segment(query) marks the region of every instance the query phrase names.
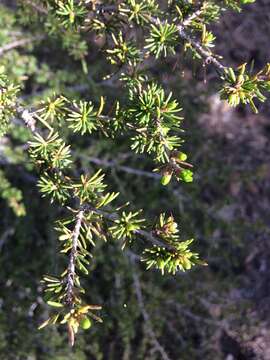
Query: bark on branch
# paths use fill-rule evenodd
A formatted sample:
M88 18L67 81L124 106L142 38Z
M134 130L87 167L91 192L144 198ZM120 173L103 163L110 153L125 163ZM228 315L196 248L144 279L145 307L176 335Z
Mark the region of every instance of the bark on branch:
M72 309L74 306L74 281L76 274L76 259L78 243L79 236L82 223L84 215L84 210L80 210L77 215L76 218L75 226L72 235L72 248L70 252L69 259L69 261L67 273L67 292L66 299L67 305L69 305Z

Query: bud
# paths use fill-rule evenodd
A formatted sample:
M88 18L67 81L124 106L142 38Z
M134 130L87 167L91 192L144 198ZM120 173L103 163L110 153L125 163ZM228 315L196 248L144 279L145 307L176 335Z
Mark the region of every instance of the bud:
M168 185L171 180L172 175L171 173L167 173L163 175L161 179L161 184L165 186Z
M181 171L180 175L180 179L185 182L192 182L193 180L193 172L190 170L186 169L182 171Z
M179 160L182 161L186 161L187 159L187 154L183 152L179 152L178 157Z
M73 24L75 20L75 14L72 10L69 14L69 19L71 24Z
M242 85L244 83L244 79L245 81L244 75L240 74L239 75L237 79L237 83L238 85Z
M130 232L134 231L138 229L138 226L135 224L130 223L128 224L127 225L127 231Z
M88 317L84 317L81 321L80 323L80 327L85 330L89 329L90 328L92 324L89 318Z
M167 227L170 233L175 233L179 230L178 229L177 230L178 226L176 222L174 222L174 218L171 216L168 218Z

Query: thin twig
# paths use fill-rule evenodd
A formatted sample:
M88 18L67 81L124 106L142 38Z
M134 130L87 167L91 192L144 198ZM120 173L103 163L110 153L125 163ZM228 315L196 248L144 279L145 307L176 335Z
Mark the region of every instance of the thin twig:
M184 315L189 318L196 322L199 322L219 327L224 327L224 322L222 321L209 319L205 317L198 315L197 315L193 313L181 304L171 300L168 300L166 304L171 305L175 307L180 316L182 316Z
M134 269L132 273L135 291L138 303L140 309L147 328L153 344L158 352L159 352L163 360L171 360L170 358L163 347L159 342L151 324L151 320L149 315L144 305L143 297L142 293L141 286L138 275L136 271L135 266Z
M153 178L159 180L161 177L161 175L142 170L137 169L126 166L120 165L115 161L110 161L93 157L85 157L86 159L95 164L100 165L105 167L114 168L121 171L139 176L145 176L143 177Z
M180 37L181 37L188 42L205 58L208 63L210 63L214 64L217 68L223 72L226 68L221 62L217 60L217 59L212 53L205 49L194 39L189 35L186 33L185 28L183 25L178 25L177 27Z
M145 230L139 229L138 230L134 230L134 234L137 234L141 236L146 240L150 242L154 245L160 246L166 248L173 251L174 247L173 246L160 240L160 239L153 235L153 233ZM88 204L85 204L84 207L85 210L89 211L101 216L106 219L110 221L115 222L120 219L120 216L116 213L109 213L109 212L98 209L95 208Z
M204 7L203 7L199 9L193 13L193 14L183 21L183 26L187 26L190 25L191 22L197 18L203 13L204 9Z
M37 11L42 14L47 15L48 13L47 9L42 6L37 4L35 1L31 0L24 0L24 3L31 6Z
M184 23L177 25L178 32L180 37L188 42L205 58L207 62L212 63L219 69L223 71L227 68L223 65L223 64L219 62L215 56L212 53L205 49L194 39L186 32ZM153 24L158 25L165 23L164 21L160 21L160 19L153 17L149 18Z
M22 119L25 124L32 132L32 133L36 133L36 121L34 117L34 114L29 111L29 110L19 106L16 109L16 110L18 117Z
M0 50L0 56L1 56L5 53L16 48L25 46L26 45L35 41L38 41L43 39L45 37L40 35L39 36L31 37L32 38L27 38L16 40L1 47Z
M67 284L66 301L68 305L72 308L74 307L74 281L76 274L76 259L78 243L79 236L82 223L84 215L84 210L80 210L77 215L76 218L75 226L72 235L72 248L70 252L69 259L69 261L67 273Z
M0 239L0 253L1 251L1 250L4 244L8 238L14 234L15 230L14 228L10 227L8 228L7 228L1 236Z

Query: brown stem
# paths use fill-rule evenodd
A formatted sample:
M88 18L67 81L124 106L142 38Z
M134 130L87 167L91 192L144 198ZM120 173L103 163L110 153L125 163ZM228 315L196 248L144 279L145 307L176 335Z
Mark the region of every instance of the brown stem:
M73 308L74 306L74 281L76 274L76 259L78 243L78 239L80 234L80 231L84 215L84 210L80 210L77 215L76 217L76 221L74 229L72 235L72 249L71 249L69 257L69 261L67 273L67 290L66 301L69 306Z
M27 38L16 40L12 42L2 46L0 49L0 56L1 56L5 53L16 48L24 46L35 41L41 40L45 37L43 36L37 36L35 37Z
M217 60L217 59L212 53L205 49L189 35L187 34L183 25L178 25L177 27L180 37L181 37L188 42L205 58L208 63L210 63L214 64L217 68L223 72L226 68L222 63Z
M166 248L169 250L175 250L174 246L169 244L154 236L152 232L140 229L134 231L134 233L141 236L146 240L155 245ZM119 219L119 215L116 213L111 213L98 209L95 208L89 205L85 205L84 208L85 210L90 211L98 215L99 215L108 220L114 222Z

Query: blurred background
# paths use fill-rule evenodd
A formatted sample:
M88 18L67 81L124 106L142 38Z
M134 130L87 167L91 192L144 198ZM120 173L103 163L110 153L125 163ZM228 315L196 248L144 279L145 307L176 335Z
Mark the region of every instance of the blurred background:
M74 162L79 171L91 172L100 167L104 168L110 188L121 193L122 202L129 201L137 208L142 208L148 218L155 219L161 211L172 212L181 225L182 239L195 238L194 247L208 263L208 267L198 267L174 277L151 271L146 272L135 253L137 248L122 252L119 244L110 242L97 244L89 277L83 278L90 302L103 305L103 324L94 326L89 331L81 333L73 350L68 347L66 329L50 327L38 332L37 327L48 316L48 310L42 299L42 288L39 282L43 274L61 272L63 259L57 254L58 244L52 225L62 210L41 198L36 187L37 174L29 160L24 144L28 137L28 131L14 124L10 136L0 139L0 189L7 179L24 197L13 205L0 198L0 359L15 360L165 360L185 360L190 359L219 360L270 359L270 241L270 143L269 100L259 107L260 115L255 115L247 108L232 109L218 98L219 82L215 71L209 64L204 71L200 63L192 62L179 51L178 55L148 66L151 73L170 90L183 106L185 137L184 151L191 155L190 161L195 167L195 181L191 184L172 183L167 187L161 187L158 177L153 176L151 159L131 153L127 139L103 140L97 136L72 139L75 145ZM17 83L23 83L22 97L31 107L55 91L69 96L97 101L102 93L112 100L123 95L118 83L100 82L106 68L105 58L102 54L103 39L90 36L89 77L83 74L80 64L68 56L57 41L47 38L40 43L9 51L0 56L0 66L4 65L10 78ZM255 69L261 69L270 59L270 0L257 0L255 4L246 6L242 13L227 11L213 28L217 38L215 51L223 56L225 65L237 66L245 62L254 62ZM0 1L0 47L9 42L16 28L18 32L38 31L38 25L29 25L26 15L19 21L19 15L14 15L15 1ZM33 11L28 13L29 18L38 17Z

